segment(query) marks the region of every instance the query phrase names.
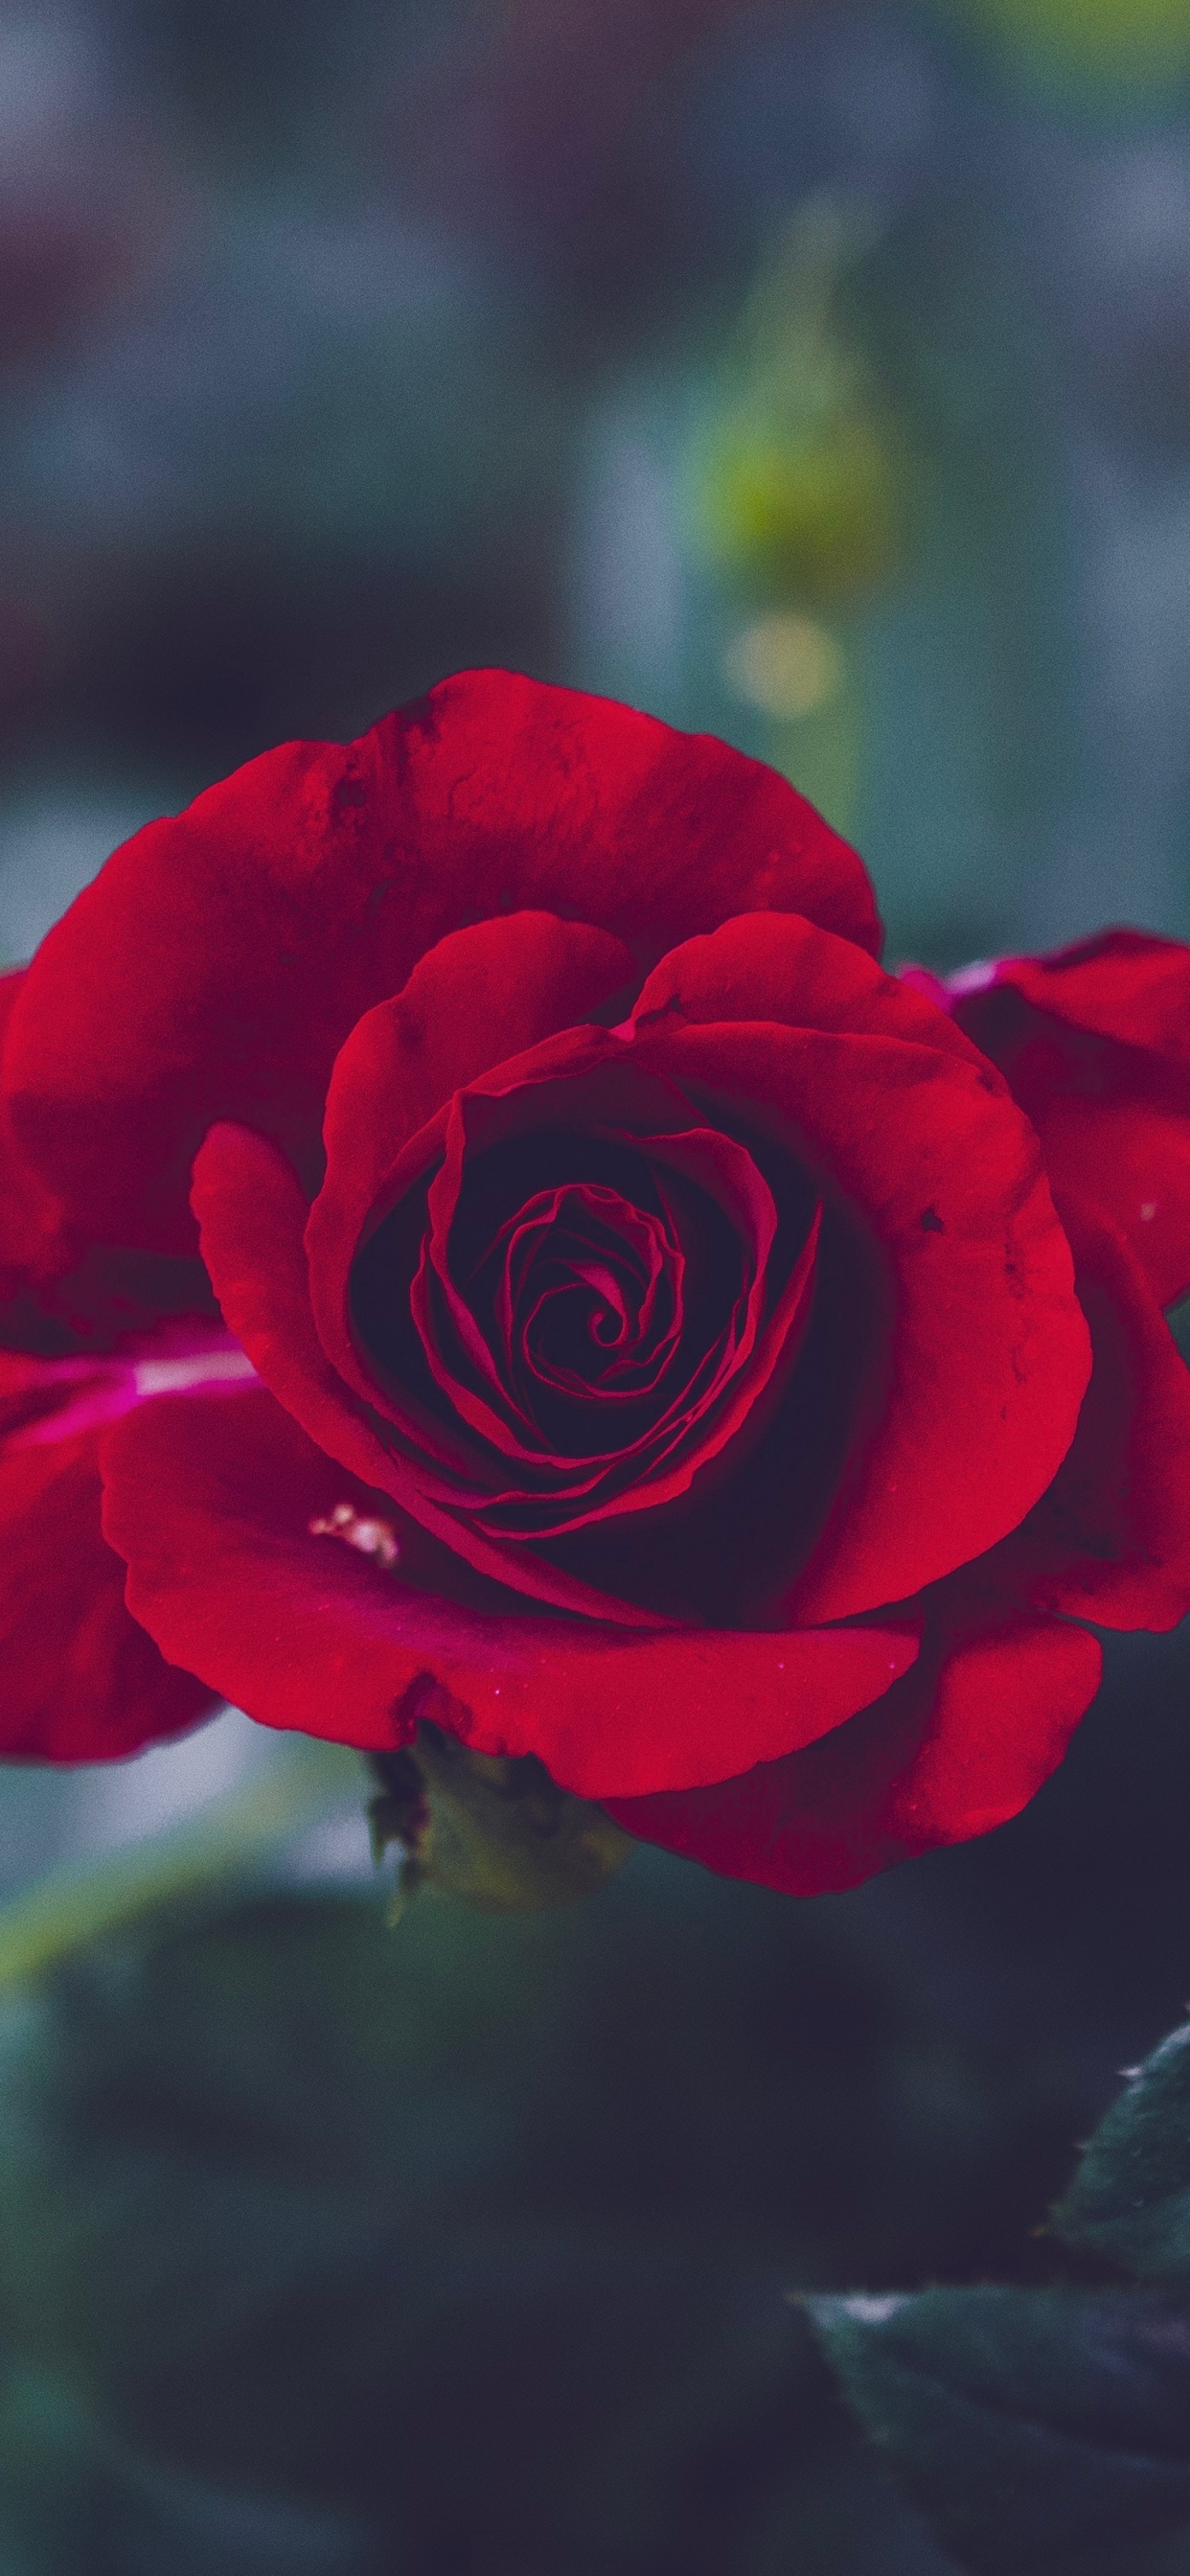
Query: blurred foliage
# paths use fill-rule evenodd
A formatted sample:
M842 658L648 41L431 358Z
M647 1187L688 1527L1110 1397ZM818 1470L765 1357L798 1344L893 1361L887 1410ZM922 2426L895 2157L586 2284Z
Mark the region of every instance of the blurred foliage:
M1053 2237L1139 2277L1152 2288L939 2288L916 2294L813 2299L809 2309L860 2421L971 2576L1172 2576L1190 2566L1190 2311L1184 2296L1190 2269L1190 2027L1183 2026L1129 2076L1128 2089L1098 2127L1051 2222Z
M294 1736L263 1775L209 1801L197 1816L137 1839L131 1846L92 1861L69 1860L39 1874L28 1887L0 1902L0 1991L13 1987L87 1942L184 1891L242 1873L339 1804L358 1767L345 1748Z
M708 437L701 461L701 524L712 556L765 596L801 600L816 606L846 606L880 585L898 561L899 539L896 479L886 446L871 422L861 418L823 421L800 431L778 413L769 418L761 408L724 422Z
M897 950L936 961L1078 934L1117 912L1179 935L1188 927L1190 524L1187 495L1187 100L1173 0L799 0L601 0L590 8L344 0L337 10L229 0L30 0L0 15L0 819L16 836L11 871L52 874L51 900L29 907L0 857L0 938L14 955L103 854L109 814L149 817L276 739L354 732L452 667L492 660L609 691L778 762L866 852ZM733 631L771 614L803 621L782 639ZM1004 79L1050 46L1054 79ZM1138 90L1132 65L1165 67Z
M1116 1647L1108 1699L1035 1807L1005 1832L839 1898L802 1906L636 1847L602 1893L565 1911L482 1916L427 1887L391 1932L382 1895L227 1882L144 1906L7 1989L0 2018L0 2564L16 2576L322 2576L789 2576L946 2576L965 2561L899 2495L839 2405L799 2296L859 2276L877 2303L907 2279L1006 2276L1013 2372L1054 2343L1055 2274L1102 2265L1035 2232L1121 2059L1184 1992L1185 1657L1171 1641ZM1177 2360L1139 2309L1135 2349L1100 2298L1097 2353L1140 2407ZM991 2390L988 2327L971 2328L982 2362L954 2362L957 2415ZM1083 2372L1041 2424L1115 2420ZM1186 2166L1182 2152L1150 2164L1157 2198L1171 2204ZM1163 2059L1124 2101L1143 2106Z
M789 2162L817 2118L801 2091L814 2067L756 2047L755 2014L831 2013L817 2053L863 2050L863 2026L826 1987L798 1996L794 1948L769 1939L778 1909L752 1907L748 2009L730 2027L712 1881L644 1858L614 1889L574 1915L485 1922L428 1894L393 1935L368 1900L274 1895L174 1909L93 1947L8 2009L0 2036L0 2341L6 2350L4 2564L36 2576L183 2567L197 2576L340 2568L611 2576L611 2570L775 2571L820 2530L825 2570L867 2529L917 2537L850 2446L785 2285L798 2238L788 2210ZM934 2576L930 2549L903 2562Z
M1190 7L1187 0L942 0L942 6L1045 69L1067 78L1080 76L1103 82L1145 85L1176 80L1190 62Z
M721 382L695 440L689 467L689 507L695 535L725 575L759 597L829 609L846 609L878 589L899 569L905 552L908 485L901 434L883 406L858 347L846 330L839 307L848 271L867 246L872 222L863 210L825 197L802 210L762 266L726 354Z

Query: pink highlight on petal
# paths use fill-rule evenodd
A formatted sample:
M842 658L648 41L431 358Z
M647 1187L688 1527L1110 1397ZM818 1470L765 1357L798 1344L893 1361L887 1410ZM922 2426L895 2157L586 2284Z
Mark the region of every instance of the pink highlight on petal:
M944 980L946 990L952 997L959 998L989 989L997 981L1001 960L979 960L957 970Z
M221 1328L196 1322L186 1325L170 1324L112 1354L82 1356L50 1361L22 1360L19 1395L23 1410L36 1406L34 1417L19 1422L8 1434L5 1445L12 1449L63 1442L105 1428L144 1403L165 1395L224 1395L259 1384L255 1369L235 1338Z
M1001 960L978 960L944 977L921 965L909 962L900 965L895 973L897 982L932 1002L943 1011L949 1013L956 1001L989 989L998 981Z
M944 1012L949 1012L951 994L949 985L930 970L915 963L907 962L896 968L896 982L915 992Z

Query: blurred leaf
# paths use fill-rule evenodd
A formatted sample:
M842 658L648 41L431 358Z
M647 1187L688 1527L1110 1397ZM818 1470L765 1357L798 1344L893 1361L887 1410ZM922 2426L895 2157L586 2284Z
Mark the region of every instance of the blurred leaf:
M1052 2056L964 2057L927 2000L933 1921L890 1941L887 1890L804 1908L640 1847L589 1905L483 1918L429 1888L391 1933L380 1896L245 1892L223 1882L140 1912L0 1999L0 2342L74 2414L78 2461L28 2470L48 2530L61 2494L82 2497L88 2540L20 2566L20 2576L357 2576L455 2576L943 2576L955 2564L866 2456L786 2287L856 2264L873 2275L994 2262L1042 2199L1078 2112L1053 2084Z
M1157 2561L1144 2553L1190 2523L1190 2316L1153 2293L979 2288L936 2288L914 2295L810 2299L811 2315L860 2421L963 2566L978 2576L1133 2576Z
M322 2512L252 2486L238 2490L208 2485L176 2472L119 2441L53 2377L17 2364L0 2372L0 2566L11 2576L154 2576L299 2576L388 2576L389 2558L381 2552L380 2535L357 2516Z
M202 2491L190 2518L213 2535L195 2567L280 2569L285 2558L252 2538L250 2498L333 2534L337 2517L401 2528L404 2567L468 2564L480 2533L491 2535L492 2563L540 2576L655 2567L671 2532L694 2526L683 2565L718 2572L733 2536L779 2492L809 2351L773 2276L670 2242L578 2223L559 2206L492 2206L493 2182L532 2153L532 2109L559 2081L560 2055L536 2063L543 2027L532 1975L510 1993L490 1960L473 1976L474 1920L427 1896L420 1947L386 1929L374 1902L276 1897L231 1906L172 1908L70 1960L41 1994L11 1999L0 2036L0 2326L16 2350L101 2436L128 2515L145 2485ZM112 2558L114 2569L186 2565L160 2537Z
M1071 2244L1093 2250L1143 2278L1190 2279L1190 2024L1170 2035L1129 2079L1127 2089L1105 2116L1087 2146L1070 2187L1052 2214L1053 2229Z
M197 1816L97 1861L70 1862L51 1871L0 1906L0 1990L21 1984L73 1950L164 1901L258 1861L271 1846L285 1841L342 1800L345 1781L354 1766L340 1748L297 1737L263 1777L210 1802Z
M1176 83L1190 55L1190 8L1185 0L938 0L938 5L1063 82L1079 76L1114 88Z
M72 2576L88 2563L88 2553L96 2537L101 2480L94 2431L84 2408L51 2376L6 2354L0 2360L0 2562L7 2576Z

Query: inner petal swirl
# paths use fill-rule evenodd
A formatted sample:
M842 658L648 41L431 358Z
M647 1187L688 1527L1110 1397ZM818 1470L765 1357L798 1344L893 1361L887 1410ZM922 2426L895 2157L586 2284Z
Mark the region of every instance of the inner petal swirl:
M542 1542L606 1517L648 1509L686 1490L696 1470L732 1440L780 1362L795 1356L810 1308L819 1222L802 1181L785 1213L752 1150L680 1101L673 1130L534 1123L521 1093L517 1109L460 1094L453 1105L436 1162L367 1237L352 1266L351 1308L360 1356L403 1406L393 1419L430 1428L433 1463L456 1479L457 1507L500 1536Z
M509 1378L527 1412L540 1390L552 1390L587 1404L619 1402L655 1388L682 1331L684 1258L671 1212L644 1211L618 1191L600 1183L574 1183L536 1193L498 1232L487 1260L477 1266L471 1285L473 1307L488 1308L505 1355Z

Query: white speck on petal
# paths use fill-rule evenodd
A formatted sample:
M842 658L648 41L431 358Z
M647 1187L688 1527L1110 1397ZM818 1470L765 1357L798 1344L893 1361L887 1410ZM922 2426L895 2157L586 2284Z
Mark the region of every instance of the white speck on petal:
M1139 1210L1141 1221L1149 1222L1156 1216L1157 1202L1142 1202Z
M387 1570L395 1564L400 1552L394 1532L388 1522L373 1516L359 1514L351 1503L338 1504L327 1517L314 1517L308 1524L309 1533L316 1536L325 1535L337 1537Z

